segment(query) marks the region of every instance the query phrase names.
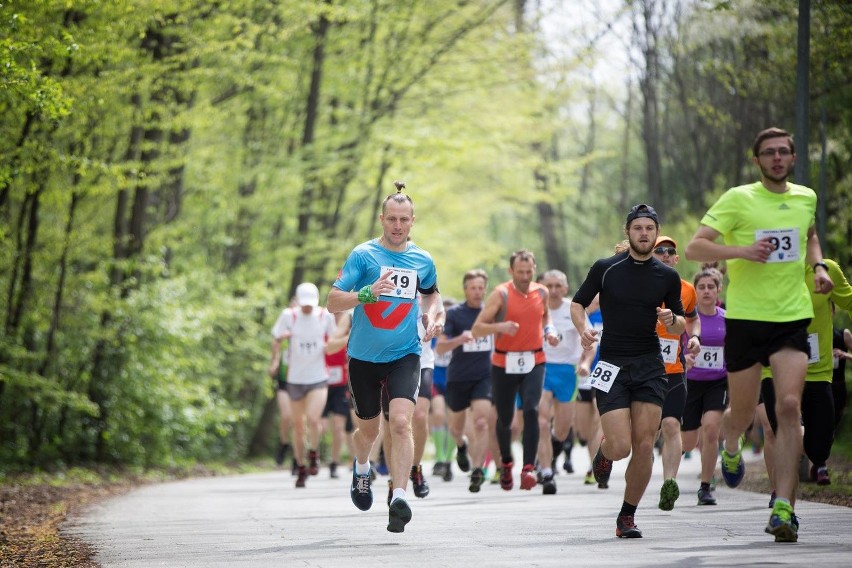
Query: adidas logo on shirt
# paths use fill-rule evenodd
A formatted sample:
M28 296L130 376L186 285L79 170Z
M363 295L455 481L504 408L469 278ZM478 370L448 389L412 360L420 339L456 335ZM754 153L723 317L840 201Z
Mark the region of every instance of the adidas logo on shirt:
M789 208L789 207L786 203L782 203L779 207L779 210L788 210Z

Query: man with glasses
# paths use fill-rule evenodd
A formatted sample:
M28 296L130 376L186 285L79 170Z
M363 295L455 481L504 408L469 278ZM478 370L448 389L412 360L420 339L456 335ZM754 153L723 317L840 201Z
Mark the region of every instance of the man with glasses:
M628 250L595 262L584 281L572 299L571 316L584 349L593 350L598 332L587 325L586 309L598 293L605 331L601 339L599 360L591 374L591 384L595 388L604 436L593 462L594 477L599 484L607 484L615 461L631 456L625 475L626 485L622 507L616 521L616 537L641 538L642 534L634 521L636 510L651 478L654 442L659 426L668 383L656 328L657 322L663 323L668 333L677 336L683 333L685 324L681 299L681 281L677 272L654 258L653 249L660 230L656 210L645 204L635 205L628 213L624 230L628 240Z
M684 354L682 348L681 336L668 333L662 323L658 322L657 333L660 339L661 351L665 365L668 387L662 411L661 432L663 444L661 452L664 482L660 492L659 509L667 511L672 510L680 494L676 478L682 455L681 425L686 403L687 395ZM692 283L681 279L681 301L685 312L687 340L686 351L696 356L700 350L700 323L697 313L697 295ZM675 268L679 260L676 243L673 238L661 235L655 240L654 257L671 268Z
M753 145L753 162L760 171L761 181L727 190L702 218L700 226L685 251L688 259L696 261L727 260L729 281L727 297L725 358L729 376L730 407L723 416L722 431L725 440L722 455L722 472L725 483L734 488L741 482L744 472L740 437L752 422L760 390L761 366L771 366L777 399L775 407L777 418L775 469L777 498L765 531L775 536L776 542L797 542L799 524L793 509L798 479L798 466L802 450L802 432L800 422L801 397L809 355L807 328L814 313L805 277L806 265L814 267L814 291L825 295L833 289L815 229L816 194L812 189L787 182L795 162L795 151L791 134L779 128L770 128L758 133Z

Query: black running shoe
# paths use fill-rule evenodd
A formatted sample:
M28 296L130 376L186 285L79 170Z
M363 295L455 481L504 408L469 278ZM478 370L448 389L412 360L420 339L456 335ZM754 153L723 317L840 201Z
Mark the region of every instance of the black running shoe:
M608 486L608 481L612 472L613 462L605 458L602 453L600 448L599 448L593 460L593 471L595 480L599 483L599 487L603 486L604 488Z
M351 498L356 507L363 511L369 510L373 503L373 495L371 489L371 476L369 473L361 475L356 473L355 467L353 465L353 476L350 491Z
M388 479L388 491L387 500L387 504L389 507L391 503L393 498L393 483L391 479Z
M389 523L386 529L390 532L399 533L404 532L405 525L412 519L412 513L410 508L404 499L398 498L391 503L389 507Z
M452 468L450 462L444 462L443 479L446 482L452 481L453 477L453 473Z
M475 468L471 475L469 489L470 493L476 493L480 491L481 487L484 482L485 478L484 472L482 468Z
M338 478L337 469L338 465L336 462L332 462L329 464L330 478Z
M699 488L697 495L698 495L698 505L716 505L717 503L715 498L712 493L709 489L703 489Z
M460 446L458 446L457 451L456 462L462 472L466 472L470 471L470 462L468 454L468 449L467 438L464 438L464 443Z
M319 471L318 454L316 450L309 450L309 474L313 476L317 475Z
M563 463L563 468L566 472L570 474L574 473L574 469L572 463L570 459L566 459Z
M309 473L307 467L302 465L298 467L298 476L295 485L298 488L302 488L306 487L306 482Z
M553 495L557 493L557 489L553 474L550 475L543 476L542 484L543 490L542 490L544 495Z
M410 474L410 479L413 483L413 488L415 496L419 498L425 498L430 493L430 488L423 474L422 465L413 465Z
M276 450L274 458L276 464L279 466L283 465L286 458L286 455L289 449L289 444L283 444L279 443L278 447Z
M622 515L617 518L616 525L616 536L620 538L642 538L642 534L639 528L635 524L633 515Z

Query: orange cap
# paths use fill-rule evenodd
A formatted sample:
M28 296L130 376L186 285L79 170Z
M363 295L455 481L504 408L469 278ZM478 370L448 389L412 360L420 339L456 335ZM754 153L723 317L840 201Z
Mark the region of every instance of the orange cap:
M656 247L665 242L670 242L676 249L678 246L676 242L673 238L664 235L660 235L656 240L654 246Z

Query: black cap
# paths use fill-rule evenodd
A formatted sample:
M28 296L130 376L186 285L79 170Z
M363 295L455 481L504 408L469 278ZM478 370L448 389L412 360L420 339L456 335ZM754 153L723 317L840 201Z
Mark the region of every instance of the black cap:
M626 216L626 226L629 226L632 221L638 218L649 218L653 220L657 226L659 226L659 222L656 211L650 206L643 203L633 206Z

